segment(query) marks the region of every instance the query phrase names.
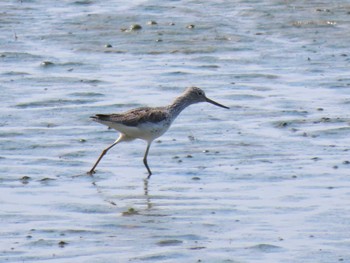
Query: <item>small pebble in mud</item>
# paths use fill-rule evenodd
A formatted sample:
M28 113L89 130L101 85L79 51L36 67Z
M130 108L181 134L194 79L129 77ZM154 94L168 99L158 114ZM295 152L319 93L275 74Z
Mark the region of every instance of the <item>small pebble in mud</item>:
M23 185L24 184L28 184L29 182L30 179L31 181L31 177L27 176L24 176L21 178L20 179Z
M286 122L280 122L282 123L278 124L278 127L287 127L289 124Z
M186 158L193 158L193 156L189 154L189 155L186 156Z
M103 47L108 48L112 48L112 45L111 44L107 44Z
M187 25L186 28L190 29L194 29L195 27L195 25L191 24L189 25Z
M330 12L331 10L330 9L322 8L317 8L316 11L319 12Z
M203 153L208 153L210 151L208 150L203 150Z
M136 215L140 213L136 210L137 209L132 208L127 209L129 210L123 212L122 214L123 216L127 216Z
M195 137L191 135L189 135L188 138L190 141L195 141Z
M350 164L350 161L347 160L342 162L344 163L342 164L346 164L346 165Z
M160 39L157 39L156 42L162 42L164 40Z
M142 26L138 24L132 24L129 29L131 30L129 31L137 31L142 29Z
M317 108L318 111L323 111L325 109L321 108Z
M333 169L338 169L339 168L336 164L335 166L334 164Z
M170 22L169 24L170 26L174 26L176 24L174 22Z
M155 25L159 24L155 21L151 20L152 21L148 21L147 24L148 25Z
M39 180L39 181L43 183L48 183L48 182L56 180L56 179L46 177Z
M44 67L45 67L53 66L55 64L53 62L49 61L43 61L43 63L42 61L40 65Z
M79 139L79 142L84 143L86 142L86 139Z
M179 240L162 240L156 243L160 246L169 246L178 245L183 243L183 241Z
M196 247L191 247L188 249L193 250L198 250L207 248L203 246L200 246ZM201 262L199 259L197 262Z
M64 241L61 241L58 243L59 247L63 248L64 246L68 244L68 243Z
M198 177L192 177L192 180L200 180L200 178Z
M330 122L331 120L331 118L327 117L322 117L320 121L321 122Z

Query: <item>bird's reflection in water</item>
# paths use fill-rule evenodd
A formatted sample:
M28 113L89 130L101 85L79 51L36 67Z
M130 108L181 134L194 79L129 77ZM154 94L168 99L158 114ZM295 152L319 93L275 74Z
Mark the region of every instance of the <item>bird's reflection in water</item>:
M146 198L147 208L147 209L151 209L152 207L151 199L149 195L149 190L148 185L149 179L144 179L144 194Z
M111 198L106 198L106 193L104 193L103 189L100 187L95 179L94 175L89 176L92 180L92 184L95 188L99 196L102 196L103 200L104 201L114 206L117 206L116 202L110 199ZM145 210L148 210L152 208L153 206L152 202L151 204L151 199L149 193L149 178L148 180L147 178L143 180L144 184L143 186L145 201L146 206Z
M93 175L90 176L92 180L92 184L95 188L98 194L98 195L103 196L103 201L104 201L114 206L117 206L117 204L113 201L109 199L107 199L104 197L105 195L102 190L96 182L96 181Z

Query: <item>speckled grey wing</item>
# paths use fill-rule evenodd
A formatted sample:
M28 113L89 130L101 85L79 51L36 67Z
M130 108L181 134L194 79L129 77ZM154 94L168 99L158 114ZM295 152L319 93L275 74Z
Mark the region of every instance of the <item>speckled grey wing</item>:
M160 122L164 120L168 117L168 113L160 108L151 108L145 107L131 110L121 114L97 114L91 117L96 121L119 123L128 126L136 126L141 123L150 122L155 123Z

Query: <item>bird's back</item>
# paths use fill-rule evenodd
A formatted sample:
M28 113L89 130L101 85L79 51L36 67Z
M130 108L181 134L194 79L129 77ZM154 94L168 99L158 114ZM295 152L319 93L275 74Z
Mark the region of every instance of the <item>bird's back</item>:
M143 107L141 108L133 109L123 113L117 114L96 114L95 116L91 116L92 119L97 122L117 130L122 133L130 137L143 139L148 140L153 140L161 135L169 128L172 121L170 118L169 112L166 107L159 107L155 108L147 107Z
M169 112L163 107L154 108L148 107L140 107L142 108L133 109L123 113L117 114L97 114L90 117L95 121L109 126L108 123L121 124L126 126L130 126L135 127L146 122L155 123L160 122L168 118Z

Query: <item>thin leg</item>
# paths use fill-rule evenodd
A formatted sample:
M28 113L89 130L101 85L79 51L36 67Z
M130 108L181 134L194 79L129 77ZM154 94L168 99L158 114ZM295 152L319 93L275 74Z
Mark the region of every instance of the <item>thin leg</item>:
M147 161L147 157L151 143L150 141L147 145L146 151L144 155L143 161L145 166L147 169L149 174L147 178L148 179L151 177L152 173L148 165Z
M96 172L94 171L97 166L103 157L108 151L122 140L123 136L121 135L114 143L105 149L104 149L96 162L90 171L86 173L91 175Z

